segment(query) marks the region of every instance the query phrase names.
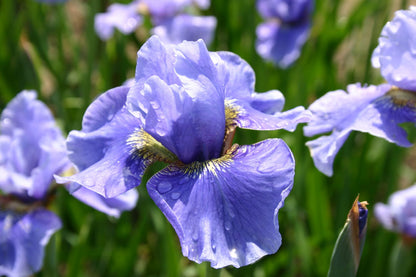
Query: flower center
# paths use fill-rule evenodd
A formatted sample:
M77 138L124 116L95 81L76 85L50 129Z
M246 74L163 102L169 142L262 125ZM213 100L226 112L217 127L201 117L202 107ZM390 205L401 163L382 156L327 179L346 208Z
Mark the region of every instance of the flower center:
M131 154L136 154L143 158L147 160L154 161L159 161L167 163L176 163L180 162L176 155L171 152L159 142L155 139L148 133L142 129L137 128L130 136L127 140L127 144L132 147Z
M397 106L402 107L409 107L415 109L416 109L416 92L405 90L395 87L394 87L389 91L388 91L386 95L391 97L391 101Z

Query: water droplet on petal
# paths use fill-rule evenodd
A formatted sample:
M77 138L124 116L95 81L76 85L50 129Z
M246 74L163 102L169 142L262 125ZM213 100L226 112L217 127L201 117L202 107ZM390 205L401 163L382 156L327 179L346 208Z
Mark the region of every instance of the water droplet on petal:
M211 247L214 253L216 252L216 244L214 243L212 243Z
M177 200L181 195L182 194L178 192L174 192L171 194L171 198L174 200Z
M233 257L234 259L238 258L237 250L234 248L232 250L231 249L229 253L232 259Z
M157 185L157 189L159 193L163 194L170 191L172 188L172 184L168 182L161 182Z
M192 239L196 242L199 238L198 232L194 232L193 236L192 234Z
M228 231L231 229L231 222L228 221L227 220L224 224L225 229Z
M111 113L107 115L107 120L110 121L113 119L115 114L113 113Z

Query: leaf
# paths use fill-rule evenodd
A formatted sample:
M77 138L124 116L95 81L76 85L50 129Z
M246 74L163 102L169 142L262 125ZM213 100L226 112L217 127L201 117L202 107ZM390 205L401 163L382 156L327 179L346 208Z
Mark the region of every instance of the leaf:
M336 276L339 277L356 276L365 239L367 219L367 210L366 205L369 204L365 201L360 203L357 196L349 213L345 224L338 237L332 254L330 266L328 273L328 277Z

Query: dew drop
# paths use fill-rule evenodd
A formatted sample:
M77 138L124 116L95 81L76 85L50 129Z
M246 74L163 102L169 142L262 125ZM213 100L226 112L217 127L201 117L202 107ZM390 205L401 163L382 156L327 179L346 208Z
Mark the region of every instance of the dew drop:
M199 237L198 232L195 232L192 236L193 241L196 241L194 242L198 241Z
M110 121L113 119L115 114L113 113L111 113L107 115L107 120Z
M155 101L151 101L150 103L153 109L156 110L160 108L160 106L159 102Z
M233 257L234 259L238 258L237 250L234 248L232 250L231 249L229 253L232 259Z
M171 198L174 200L177 200L180 196L181 194L178 192L174 192L171 194Z
M172 184L168 182L161 182L157 185L157 189L159 193L163 194L170 191L172 188Z
M214 243L212 243L211 247L214 253L216 252L216 244Z
M231 229L231 222L228 221L227 220L224 224L225 229L228 231Z

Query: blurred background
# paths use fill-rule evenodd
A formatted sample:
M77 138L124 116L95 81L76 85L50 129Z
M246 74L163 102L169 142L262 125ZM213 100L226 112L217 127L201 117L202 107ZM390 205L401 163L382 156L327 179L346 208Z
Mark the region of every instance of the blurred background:
M167 220L148 195L144 183L161 166L157 164L147 172L139 191L140 195L137 207L132 212L124 212L118 220L96 211L73 198L65 189L58 190L52 209L59 215L63 222L63 228L53 236L47 247L43 270L35 276L290 276L325 276L328 270L332 251L338 234L357 195L369 202L368 228L358 276L416 276L416 247L409 241L404 249L400 235L385 230L374 218L372 209L375 202L386 202L390 194L398 189L405 188L416 182L416 146L406 149L363 133L353 132L335 159L333 178L326 177L315 168L305 143L301 124L295 132L279 131L265 132L238 130L235 142L241 144L251 144L270 137L283 138L293 151L296 161L296 175L293 189L279 213L280 231L284 240L280 249L276 254L264 257L257 263L238 269L229 267L219 270L211 269L208 263L196 264L183 257L177 236ZM104 12L113 1L83 0L69 0L63 4L47 5L31 0L2 0L0 4L0 103L1 110L22 89L34 89L53 112L64 132L80 128L83 114L88 105L101 93L134 76L137 51L149 36L147 22L133 34L125 35L118 32L108 41L101 41L94 31L94 15ZM416 5L415 0L316 0L310 36L303 48L300 58L288 69L280 69L262 59L255 51L255 27L262 21L255 7L255 0L211 0L211 7L202 14L215 16L218 20L215 38L209 49L213 51L226 50L238 54L252 66L256 74L256 92L279 89L286 97L285 110L301 105L308 107L315 99L332 90L343 89L350 83L380 84L384 81L377 69L372 68L370 59L384 24L393 18L394 11ZM413 131L410 140L415 143L416 135Z

